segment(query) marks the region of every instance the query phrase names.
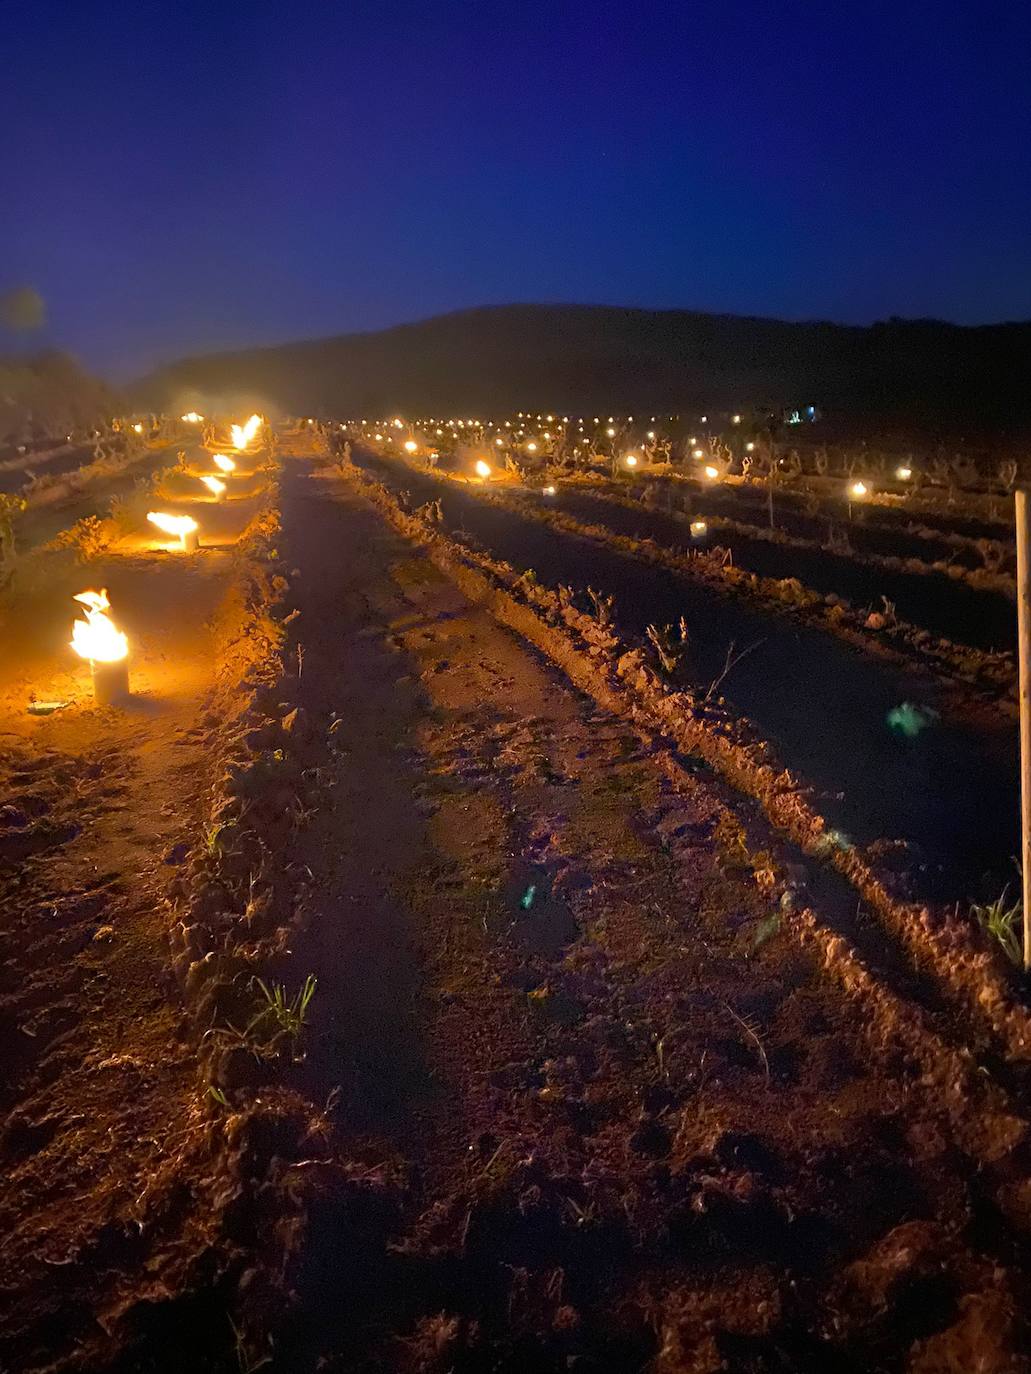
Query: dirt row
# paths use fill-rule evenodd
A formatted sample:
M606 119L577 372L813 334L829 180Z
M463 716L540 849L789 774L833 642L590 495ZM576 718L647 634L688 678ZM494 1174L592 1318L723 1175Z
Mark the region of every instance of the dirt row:
M877 854L842 848L790 773L781 769L765 742L716 703L690 692L676 691L649 665L643 641L635 647L615 634L608 607L595 600L594 610L582 610L569 587L551 588L476 549L448 539L437 529L435 506L409 516L388 489L348 463L342 467L403 530L418 541L459 581L490 602L495 613L537 644L602 704L631 720L668 733L685 752L699 754L735 786L759 800L768 819L797 845L808 860L820 860L841 872L905 948L906 957L926 966L933 977L974 1017L967 1034L974 1044L981 1040L980 1022L1000 1037L1006 1062L1026 1062L1031 1054L1031 1015L1017 980L996 950L957 913L935 912L906 900L904 886ZM786 893L792 904L799 898L793 882Z
M984 1369L1023 1369L1027 1350L1016 1297L1023 1279L1022 1127L983 1077L931 1038L919 1011L895 999L840 940L821 933L766 880L768 858L750 851L746 827L705 772L655 735L599 708L495 619L496 610L428 562L425 527L414 545L389 532L341 476L289 476L283 523L303 666L297 691L327 799L287 853L308 870L308 919L291 943L292 982L311 971L319 981L299 1084L332 1100L332 1132L303 1212L286 1280L298 1305L254 1346L282 1369L458 1370L964 1369L975 1354ZM931 1066L935 1054L969 1085L948 1087Z
M610 540L603 528L588 540L521 502L492 499L484 486L453 482L359 449L355 459L412 501L441 498L443 528L480 544L521 571L532 568L551 586L591 587L611 599L611 615L623 636L642 641L649 626L669 626L674 654L682 631L688 633L671 680L691 693L722 696L817 797L819 808L845 849L876 846L919 895L943 903L994 898L1010 879L1017 836L1015 729L1011 721L959 698L950 684L895 661L890 651L861 653L851 641L766 602L731 595L721 582L681 574L661 560L635 557L636 541ZM910 735L890 722L901 705L915 727ZM880 637L867 631L869 648L875 651Z
M224 509L218 538L207 520L207 545L190 559L164 552L149 536L131 535L81 567L62 549L38 557L33 592L5 606L5 666L0 692L0 1052L0 1161L0 1366L13 1370L147 1369L169 1326L176 1327L177 1368L213 1368L236 1344L221 1287L237 1277L231 1204L241 1191L232 1160L248 1133L243 1121L230 1133L225 1109L210 1096L209 1023L198 1025L192 1003L198 975L187 990L176 982L173 932L186 907L177 897L190 854L210 851L212 798L220 795L226 749L250 728L255 673L270 659L268 617L276 598L262 571L273 562L274 508L260 489ZM87 665L74 662L66 641L73 611L70 593L89 584L108 587L118 621L129 633L131 700L120 709L93 706ZM25 709L34 697L68 704L51 715L32 716Z
M662 725L622 705L661 688L639 657L609 675L605 627L538 585L443 537L352 473L312 473L309 446L288 435L282 495L266 501L240 546L190 562L125 551L99 566L132 633L138 704L123 714L76 707L41 720L24 716L27 687L55 657L38 612L21 624L25 669L1 699L14 745L0 819L2 1033L32 1050L4 1083L0 1360L16 1371L468 1371L896 1371L1023 1370L1030 1347L1019 1304L1028 1272L1027 1128L1020 1090L965 1050L966 1022L921 1001L918 982L878 966L818 907L757 813ZM257 977L289 998L315 979L305 1024L293 1032L262 1016ZM598 669L611 677L608 708L597 704Z
M931 635L928 629L899 617L893 604L882 598L880 609L854 607L846 596L814 590L797 576L766 576L733 559L733 551L719 546L681 549L677 522L636 512L622 519L623 504L563 493L559 501L499 487L481 491L482 497L530 514L536 519L577 537L601 543L626 555L705 582L714 587L744 597L777 614L791 615L838 637L881 660L890 660L911 671L923 671L954 684L958 693L1000 708L1011 719L1016 713L1016 668L1012 654L978 649Z
M984 571L975 577L955 562L934 564L917 559L856 553L851 536L836 543L794 536L779 527L771 529L718 514L719 502L713 500L713 488L687 484L664 493L661 486L627 488L625 484L576 483L561 489L561 505L572 513L578 510L586 518L614 508L636 515L641 533L663 530L666 542L706 547L715 540L731 548L736 564L767 577L794 576L817 592L836 591L861 605L883 612L885 599L907 620L924 629L982 650L1015 648L1015 576ZM708 527L701 541L690 533L690 522L701 517Z

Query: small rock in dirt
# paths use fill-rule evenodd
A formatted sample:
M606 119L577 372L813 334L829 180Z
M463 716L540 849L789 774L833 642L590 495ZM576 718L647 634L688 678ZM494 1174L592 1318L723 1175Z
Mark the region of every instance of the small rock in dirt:
M103 924L97 928L92 938L94 943L106 943L113 940L115 932L113 925L107 924Z
M163 862L168 865L175 866L181 865L185 860L189 853L190 847L187 842L180 842L169 849L163 857Z

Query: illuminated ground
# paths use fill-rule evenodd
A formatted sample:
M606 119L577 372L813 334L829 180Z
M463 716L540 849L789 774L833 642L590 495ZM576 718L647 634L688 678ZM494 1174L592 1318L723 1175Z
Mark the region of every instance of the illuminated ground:
M279 801L249 792L242 812L264 809L278 839L255 858L242 935L259 922L262 877L288 875L296 908L264 976L295 990L309 974L318 979L300 1054L270 1067L231 1052L208 1061L204 1045L223 1028L216 998L199 1024L194 987L169 975L168 926L186 916L174 876L220 839L204 832L220 735L209 692L226 665L213 660L231 550L253 502L189 507L222 547L187 558L134 545L67 577L106 586L133 643L134 700L124 711L94 711L67 646L70 587L43 585L14 620L4 676L3 956L0 1022L6 1054L0 1361L14 1370L563 1371L993 1371L1025 1368L1026 1118L1021 1066L963 1052L970 1023L888 952L872 978L822 912L808 941L767 880L754 807L661 739L598 707L386 523L349 480L288 435L282 487L282 566L290 585L284 682L269 699L297 747L308 806L280 828ZM45 719L25 713L31 692L74 704ZM247 746L270 769L276 754L259 726ZM217 1140L246 1143L227 1175ZM285 1130L308 1102L314 1128ZM213 1063L213 1099L197 1073Z

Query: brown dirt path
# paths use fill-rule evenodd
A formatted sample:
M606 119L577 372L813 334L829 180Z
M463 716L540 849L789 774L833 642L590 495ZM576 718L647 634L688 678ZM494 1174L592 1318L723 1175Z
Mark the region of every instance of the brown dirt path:
M305 1076L314 1095L337 1090L335 1149L364 1180L378 1179L361 1212L314 1207L299 1269L296 1319L278 1338L277 1368L348 1370L807 1370L960 1371L975 1347L982 1370L1025 1369L1026 1337L1017 1315L1025 1252L1020 1233L1002 1221L904 1042L843 993L790 938L757 888L739 825L700 772L672 783L656 743L596 709L404 543L341 480L294 471L284 511L288 556L295 564L304 730L326 741L324 782L332 799L296 844L311 879L307 928L293 943L295 969L319 976Z

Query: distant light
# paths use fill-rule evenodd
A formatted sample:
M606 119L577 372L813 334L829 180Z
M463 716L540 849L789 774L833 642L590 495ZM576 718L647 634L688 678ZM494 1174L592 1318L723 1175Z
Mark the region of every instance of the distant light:
M403 446L406 452L412 453L416 452L418 446L415 440L411 440L406 441Z
M701 423L703 424L707 423L707 418L709 418L705 415L701 415Z
M654 430L648 430L646 436L650 440L654 440L656 436Z
M634 453L626 454L625 463L628 468L635 468L638 464L638 458Z
M547 422L549 423L553 422L554 418L553 414L548 414L546 417Z
M537 452L537 444L534 442L529 442L526 446L528 452Z
M755 448L755 443L751 441L748 441L745 446L747 452L753 452Z
M904 481L909 480L912 476L912 469L908 466L903 465L896 469L896 474L897 478Z
M378 431L374 436L374 440L382 442L384 435Z
M478 460L475 464L475 472L480 478L485 480L490 477L492 471L489 464L482 460Z
M698 537L704 536L707 532L707 522L703 520L700 519L691 521L690 531L693 537Z
M187 412L180 417L183 422L194 424L201 422L204 417L197 412L192 410Z
M693 451L693 457L701 459L704 455L704 451L701 447L696 447Z
M736 425L740 423L742 418L740 414L735 414L731 417L732 419L732 423Z
M437 428L436 429L436 434L439 436L443 434L443 429L439 427Z
M393 427L399 429L403 427L403 422L401 418L395 418L392 422Z
M504 447L504 440L500 437L495 440L495 445L498 447Z
M542 490L542 494L546 496L551 496L556 494L556 486L548 484Z
M605 430L608 437L615 437L615 430L613 427L609 427Z
M698 442L696 436L691 436L688 441L689 444L693 446Z
M707 478L711 480L717 480L720 475L719 469L712 465L705 465L704 472Z
M140 435L143 431L143 426L141 422L136 422L133 426L134 431Z
M865 497L868 493L868 487L866 483L860 480L851 483L849 487L849 495L856 498L860 498Z

